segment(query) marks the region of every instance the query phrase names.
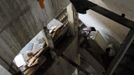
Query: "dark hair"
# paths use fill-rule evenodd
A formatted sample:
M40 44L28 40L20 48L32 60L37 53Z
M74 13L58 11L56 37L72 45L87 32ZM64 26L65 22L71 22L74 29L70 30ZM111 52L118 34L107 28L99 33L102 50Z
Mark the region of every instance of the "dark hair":
M95 27L90 27L91 31L96 31Z

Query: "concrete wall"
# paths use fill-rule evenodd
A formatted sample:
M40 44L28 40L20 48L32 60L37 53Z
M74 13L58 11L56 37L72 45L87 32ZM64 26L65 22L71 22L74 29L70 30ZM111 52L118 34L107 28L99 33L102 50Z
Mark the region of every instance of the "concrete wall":
M33 38L36 34L37 33L42 29L43 25L45 25L63 8L68 4L68 0L64 1L64 2L61 0L45 0L45 9L42 9L40 8L38 3L37 0L13 0L15 1L7 0L0 0L0 43L0 57L2 58L0 62L2 65L8 69L8 66L12 64L11 63L16 54L20 51L23 46ZM59 5L63 4L62 5L62 6ZM3 58L4 60L4 61L2 60ZM57 4L55 3L58 2Z
M70 33L69 34L69 35L73 33L74 33L73 36L72 38L72 36L68 37L64 37L64 42L63 39L61 43L58 43L59 47L55 49L57 49L60 53L60 51L64 51L63 54L65 56L69 59L78 64L80 64L80 59L78 51L79 50L78 47L78 32L75 31L79 30L74 28L76 27L77 29L78 23L78 18L75 18L78 16L71 13L76 13L72 7L71 3L70 5L68 5L67 9L68 19L73 19L71 20L72 21L68 20L69 24L68 24L70 29L74 29L70 31L72 32ZM61 57L58 57L57 59L52 66L53 67L50 67L46 73L43 75L76 75L78 71L76 69L76 67L75 67L66 60ZM71 25L73 26L70 26Z
M82 21L88 26L92 26L96 27L97 30L99 30L107 42L107 43L111 43L112 41L118 48L119 46L123 41L129 30L129 29L125 27L120 24L113 21L95 12L91 10L89 10L88 9L87 14L84 15L80 14L79 16ZM126 18L128 18L132 20L134 20L134 14L133 16L134 10L133 4L134 2L133 0L126 0L128 1L124 0L89 0L103 7L116 13L120 15L123 13L127 14L126 15Z
M10 73L4 68L0 65L0 75L11 75L11 73Z

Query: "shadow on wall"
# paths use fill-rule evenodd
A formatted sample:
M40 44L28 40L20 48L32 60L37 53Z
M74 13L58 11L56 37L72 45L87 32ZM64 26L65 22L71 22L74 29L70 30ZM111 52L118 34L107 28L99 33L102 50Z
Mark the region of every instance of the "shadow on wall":
M120 47L120 46L119 42L115 39L113 39L115 38L107 34L105 35L107 35L109 40L109 44L113 43L114 44L113 47L115 51L115 53L118 53L118 51Z

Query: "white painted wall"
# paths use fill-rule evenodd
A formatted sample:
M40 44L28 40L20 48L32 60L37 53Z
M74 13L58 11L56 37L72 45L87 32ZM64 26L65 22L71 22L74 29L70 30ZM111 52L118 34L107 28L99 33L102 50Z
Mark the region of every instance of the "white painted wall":
M113 21L95 12L91 10L89 10L88 9L87 14L83 15L84 14L79 14L79 17L82 21L83 22L88 26L92 26L96 27L96 29L100 31L100 32L103 36L106 39L107 43L114 42L115 45L116 43L116 46L119 46L125 38L125 37L127 34L129 30L129 29L125 27L120 24ZM116 13L119 14L125 13L126 14L126 18L128 18L134 21L134 14L133 16L134 10L134 4L133 6L134 1L132 0L89 0L103 7Z
M93 11L88 11L88 13L84 15L83 14L79 14L79 17L82 21L83 22L88 26L92 26L96 28L98 31L99 29L99 31L103 36L106 40L108 43L111 39L115 39L118 43L121 43L124 39L126 37L123 37L127 35L126 34L128 31L129 30L125 27L107 18Z

